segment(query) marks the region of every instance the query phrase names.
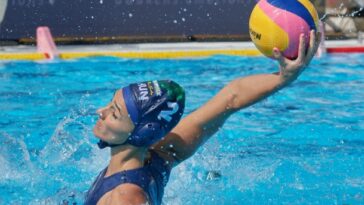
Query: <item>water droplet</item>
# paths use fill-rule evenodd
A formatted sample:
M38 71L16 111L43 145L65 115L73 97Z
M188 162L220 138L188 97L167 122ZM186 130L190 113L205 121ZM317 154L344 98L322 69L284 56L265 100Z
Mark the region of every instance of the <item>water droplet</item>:
M175 20L172 22L176 24L177 22L177 20Z
M185 18L180 19L184 22L185 22Z
M134 16L132 15L134 14L130 13L127 15L131 18Z

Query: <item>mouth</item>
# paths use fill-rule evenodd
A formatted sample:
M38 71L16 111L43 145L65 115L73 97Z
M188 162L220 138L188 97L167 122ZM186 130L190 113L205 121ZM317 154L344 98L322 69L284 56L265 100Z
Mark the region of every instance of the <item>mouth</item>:
M100 128L102 127L102 122L99 120L98 120L95 126L95 127Z

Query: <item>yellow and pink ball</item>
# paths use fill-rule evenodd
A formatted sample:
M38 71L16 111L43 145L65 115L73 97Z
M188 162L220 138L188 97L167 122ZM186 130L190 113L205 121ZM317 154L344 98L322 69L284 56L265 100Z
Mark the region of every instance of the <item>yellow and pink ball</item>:
M319 17L316 10L309 0L260 0L254 8L251 14L249 22L250 37L260 52L269 57L272 57L273 53L273 48L276 47L282 52L284 56L290 59L296 59L298 54L299 40L300 33L304 33L308 43L311 30L318 30Z

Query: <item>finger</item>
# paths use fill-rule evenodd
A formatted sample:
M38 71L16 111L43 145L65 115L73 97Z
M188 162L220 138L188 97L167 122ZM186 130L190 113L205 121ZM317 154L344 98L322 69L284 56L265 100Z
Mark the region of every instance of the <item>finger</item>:
M320 32L316 32L315 36L315 40L312 50L313 51L309 54L312 56L309 56L308 60L311 60L315 55L316 54L321 42L322 34Z
M298 57L297 57L296 61L301 62L303 62L305 60L306 50L306 40L304 34L300 34L299 45L298 53Z
M281 52L280 52L278 48L274 47L273 50L273 58L277 60L280 65L283 66L285 65L285 59Z
M313 30L311 30L310 35L310 41L308 50L305 61L308 64L309 63L315 54L317 50L318 46L316 43L317 41L317 37L316 39L317 35L316 32Z
M320 46L322 38L322 33L321 32L317 32L316 34L316 38L315 45L317 48Z

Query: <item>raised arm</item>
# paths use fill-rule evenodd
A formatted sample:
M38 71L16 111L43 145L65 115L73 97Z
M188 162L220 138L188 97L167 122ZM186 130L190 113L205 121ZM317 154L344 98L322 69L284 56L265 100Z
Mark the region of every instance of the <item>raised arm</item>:
M170 161L173 161L175 165L192 156L198 148L214 134L215 134L229 116L235 112L241 109L251 105L267 97L296 79L308 64L316 53L320 40L319 35L312 31L310 38L310 44L306 53L305 38L301 34L298 58L292 61L284 58L277 48L273 49L274 57L279 63L279 72L272 74L268 74L254 75L234 80L227 85L214 97L201 107L184 118L164 139L154 146L154 149L159 150L162 155Z

